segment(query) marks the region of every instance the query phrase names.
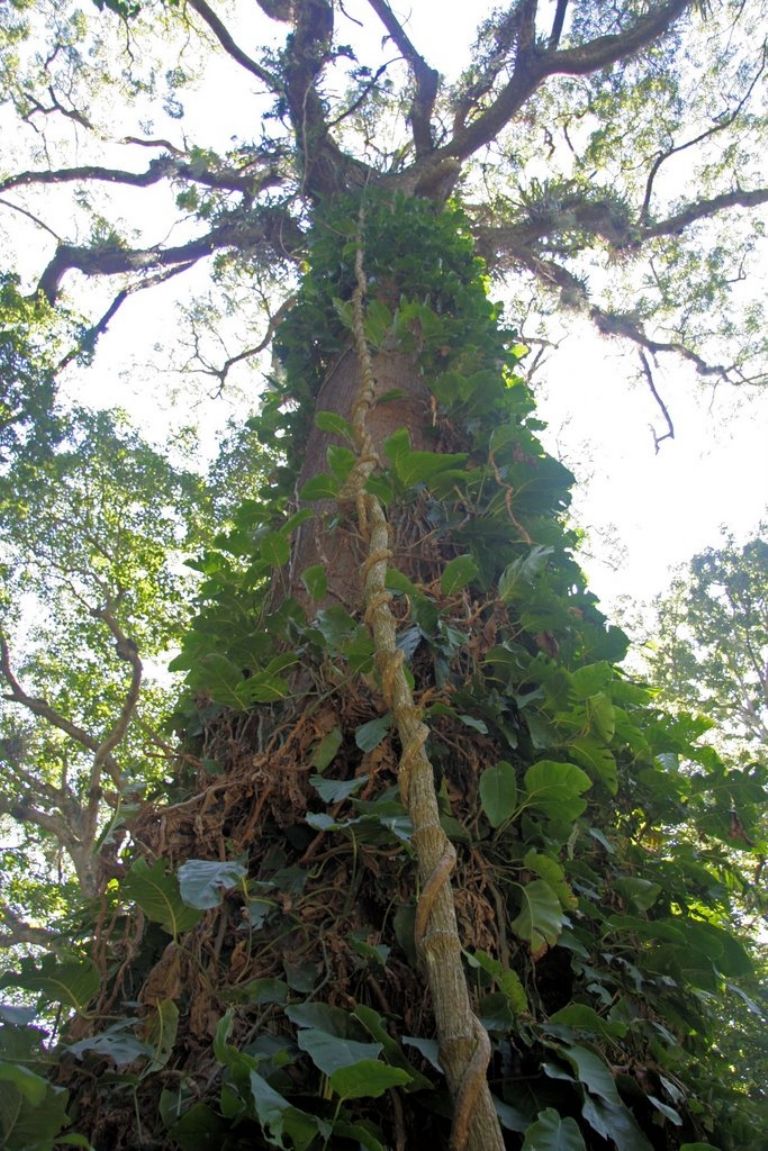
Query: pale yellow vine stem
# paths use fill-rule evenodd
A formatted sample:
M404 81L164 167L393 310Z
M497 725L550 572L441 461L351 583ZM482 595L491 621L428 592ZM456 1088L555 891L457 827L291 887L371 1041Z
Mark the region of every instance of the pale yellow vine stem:
M451 1151L503 1151L504 1143L486 1078L491 1049L489 1037L472 1010L461 959L461 949L450 878L456 862L455 850L442 829L432 767L425 748L428 732L403 669L403 654L396 645L396 625L386 584L387 567L391 558L389 528L382 503L365 488L366 482L379 461L366 421L375 400L375 380L364 328L365 274L363 260L363 214L362 209L355 265L356 284L352 298L354 341L362 379L351 417L358 456L343 494L354 499L361 534L368 542L368 555L362 570L366 623L373 637L376 663L386 704L391 711L402 748L399 772L401 794L411 817L421 891L415 917L415 942L425 967L435 1015L441 1061L454 1102L454 1114L450 1145Z

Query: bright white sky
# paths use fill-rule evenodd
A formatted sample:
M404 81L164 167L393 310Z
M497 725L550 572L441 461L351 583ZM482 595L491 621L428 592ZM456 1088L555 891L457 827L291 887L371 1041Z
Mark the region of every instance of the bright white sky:
M589 529L588 548L583 560L593 588L607 607L626 596L634 605L667 589L670 569L707 545L717 545L720 526L725 524L740 537L749 536L768 507L768 393L727 390L705 393L689 371L667 356L657 380L675 424L676 438L655 454L650 425L661 428L661 415L647 390L627 383L630 362L620 343L602 340L585 327L569 337L535 378L543 416L550 423L545 446L565 460L580 481L576 503L578 524ZM196 272L128 302L101 343L94 370L72 380L72 392L97 404L124 406L148 433L160 439L181 422L202 422L210 445L235 404L235 397L194 402L185 388L174 407L166 397L166 387L177 387L180 381L147 368L153 342L165 347L176 324L171 301L177 293L201 289L204 277ZM441 71L453 72L466 51L485 6L417 0L408 29L414 41ZM236 118L248 108L232 88L232 66L225 63L217 96L188 101L190 123L200 121L211 139L219 120L227 133L245 130ZM245 50L255 50L253 18L237 33ZM363 0L350 0L345 9L354 17ZM180 125L193 140L196 132L183 121ZM136 351L137 330L146 350ZM120 163L129 165L124 151Z

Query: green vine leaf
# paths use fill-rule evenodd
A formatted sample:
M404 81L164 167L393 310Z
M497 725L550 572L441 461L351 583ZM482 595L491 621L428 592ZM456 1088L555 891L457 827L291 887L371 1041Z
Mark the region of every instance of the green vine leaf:
M548 1108L538 1114L537 1120L526 1130L522 1151L587 1151L582 1136L576 1121L570 1117L563 1118L552 1108Z
M579 796L591 786L591 781L584 771L572 764L546 760L541 760L528 769L524 777L526 790L525 801L526 805L539 809L552 819L571 821L577 818L586 808L586 802Z
M564 922L564 916L561 905L555 893L546 881L539 879L533 881L522 888L522 905L520 913L511 923L512 930L529 944L533 953L540 951L545 945L552 946L557 942Z
M466 587L479 573L479 569L475 560L471 555L465 554L454 558L446 564L441 577L441 589L444 595L452 595Z
M219 906L226 890L236 887L247 874L247 868L237 861L208 861L196 859L186 860L177 870L180 894L183 901L189 907L204 910Z
M138 859L120 885L123 894L137 903L150 920L160 923L163 928L175 938L195 925L201 917L200 911L185 904L181 896L177 878L166 873L161 859L150 866L146 860Z
M44 1002L61 1004L82 1014L99 990L100 978L97 967L89 960L69 959L59 960L52 954L47 954L41 960L38 967L32 959L23 959L18 972L5 972L0 979L0 988L15 987L37 993Z
M517 807L517 781L515 768L508 761L501 761L495 765L487 768L480 775L479 791L482 808L492 827L498 828L513 816Z

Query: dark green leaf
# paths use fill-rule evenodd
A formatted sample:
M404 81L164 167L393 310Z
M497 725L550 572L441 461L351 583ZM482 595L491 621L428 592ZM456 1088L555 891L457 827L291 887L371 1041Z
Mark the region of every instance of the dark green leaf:
M520 912L510 925L515 933L530 944L532 951L537 952L546 944L552 946L556 943L563 924L564 917L561 905L553 890L546 881L539 879L527 884L522 890L521 896L522 904Z
M522 1151L587 1151L577 1123L570 1117L562 1118L553 1108L548 1108L538 1114L537 1120L526 1129Z
M306 568L302 573L301 578L308 593L314 600L322 600L325 596L327 592L327 577L324 565L319 563Z
M359 727L355 733L355 742L359 749L365 753L372 752L384 738L392 726L392 717L389 712Z
M177 870L181 898L189 907L206 910L220 905L225 891L237 886L247 874L247 868L237 861L210 861L191 859L183 863Z
M175 937L194 926L200 920L201 912L185 904L181 896L177 879L165 872L163 863L159 860L150 866L146 860L140 858L134 864L121 884L122 893L137 903L150 920L160 923L165 930Z
M487 768L480 775L479 790L481 803L484 813L493 827L499 827L513 816L516 810L517 798L517 786L516 771L512 764L506 761L501 761L495 765Z
M320 410L315 413L315 426L319 429L326 432L337 435L350 441L354 441L354 434L351 424L344 418L336 412L331 410Z
M466 587L480 572L472 555L466 554L454 558L446 564L441 577L441 590L446 595L452 595Z

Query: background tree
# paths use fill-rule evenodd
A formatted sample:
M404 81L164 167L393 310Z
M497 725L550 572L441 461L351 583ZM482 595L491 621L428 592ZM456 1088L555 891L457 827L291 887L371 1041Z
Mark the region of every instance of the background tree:
M475 252L513 279L524 296L546 297L638 347L643 377L655 393L653 357L674 352L709 379L761 381L764 326L740 289L759 240L762 45L761 3L602 5L522 0L487 18L459 82L445 84L386 2L369 5L396 58L381 65L346 10L323 0L258 5L275 25L270 47L255 55L243 49L238 6L224 14L203 0L168 5L110 2L98 16L52 5L44 27L20 4L2 11L7 91L17 115L42 137L43 155L2 180L4 202L31 223L68 191L82 234L55 239L36 280L48 308L60 308L75 277L118 278L113 300L83 323L61 316L74 347L88 354L128 297L211 257L220 300L242 303L241 325L255 330L281 269L299 294L288 316L273 307L279 357L257 430L277 466L202 556L199 609L176 663L188 683L174 720L182 742L178 799L136 814L121 881L105 886L89 952L27 963L1 981L77 1009L60 1074L76 1094L71 1113L98 1147L170 1141L183 1146L396 1146L436 1138L456 1148L675 1147L707 1138L745 1148L758 1127L747 1095L723 1090L708 1004L752 966L732 927L731 894L741 879L722 839L726 765L696 743L696 724L668 724L613 666L626 646L586 593L563 522L570 476L538 444L530 395L517 369L529 334L503 328ZM155 54L178 31L184 51L226 60L254 85L261 131L216 150L133 130L126 146L156 154L139 172L103 163L109 115L96 107L109 87L140 102L164 84L169 118L181 115L188 56L159 82ZM93 188L157 189L167 187L194 230L164 241L168 223L113 224ZM201 310L189 313L198 364L220 380L264 341L264 331L216 364L201 340ZM764 781L732 779L741 810L756 810ZM9 1060L18 1115L38 1088ZM680 197L668 176L683 155L698 198ZM125 65L116 81L100 64L119 50ZM82 143L76 163L67 157L62 125Z
M658 637L651 661L653 677L671 702L713 718L717 726L717 734L732 754L761 757L768 738L768 546L762 526L755 537L740 547L730 534L725 534L721 547L708 549L693 558L688 569L675 580L669 594L658 601Z

